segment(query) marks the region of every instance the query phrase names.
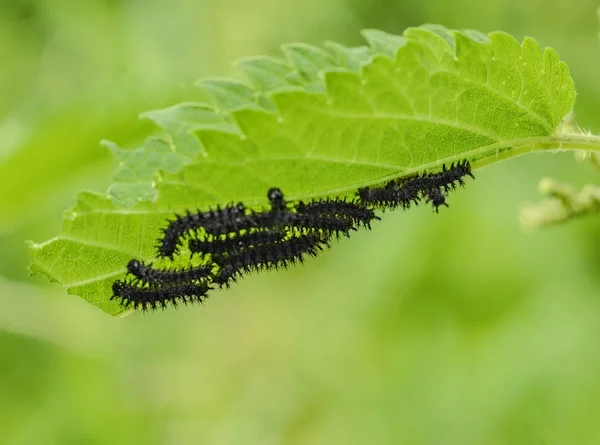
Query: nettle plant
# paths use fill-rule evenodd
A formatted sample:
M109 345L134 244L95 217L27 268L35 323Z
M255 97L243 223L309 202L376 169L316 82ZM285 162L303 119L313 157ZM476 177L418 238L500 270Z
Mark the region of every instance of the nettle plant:
M600 163L600 137L580 131L571 119L576 95L568 67L551 48L541 49L531 37L520 42L504 32L452 31L441 26L429 25L407 29L401 37L370 29L362 32L369 46L350 48L329 41L321 48L303 44L283 45L284 58L254 57L237 62L248 82L225 79L203 79L198 84L210 98L210 103L184 102L168 108L144 113L141 117L153 120L162 132L136 149L122 149L112 142L104 142L120 164L108 193L81 192L75 207L66 212L60 235L46 242L30 244L31 272L41 273L112 315L204 299L208 290L226 275L285 265L320 252L334 235L350 233L360 223L358 213L428 201L436 208L445 202L445 195L472 172L491 163L537 151L573 150L597 168ZM545 179L540 186L550 199L523 212L523 222L532 228L600 210L600 186L590 185L580 191ZM155 245L168 234L180 246L171 257L160 258ZM391 202L370 203L361 199L358 190L389 194ZM190 254L190 247L222 251L204 255ZM362 219L363 227L377 216ZM180 232L166 233L172 225Z

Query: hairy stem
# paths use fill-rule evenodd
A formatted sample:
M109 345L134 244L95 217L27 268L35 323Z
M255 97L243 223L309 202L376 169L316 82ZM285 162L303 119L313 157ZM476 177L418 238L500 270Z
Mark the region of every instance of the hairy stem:
M507 140L475 150L470 154L489 154L489 156L475 162L474 167L479 168L499 161L538 151L555 151L578 150L600 153L600 136L577 133L564 133L553 136L525 138L513 141Z

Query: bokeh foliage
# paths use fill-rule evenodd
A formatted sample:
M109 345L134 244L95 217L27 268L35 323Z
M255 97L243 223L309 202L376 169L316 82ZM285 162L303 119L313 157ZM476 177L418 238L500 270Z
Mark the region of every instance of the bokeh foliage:
M580 185L592 180L569 154L527 156L481 170L475 183L451 197L449 211L433 216L428 208L388 215L372 232L359 234L313 262L287 272L251 277L229 292L216 293L205 306L115 320L59 287L27 276L26 239L46 239L55 235L63 210L73 205L75 193L83 188L103 190L114 167L110 154L98 142L106 137L126 147L137 147L154 129L136 116L139 112L198 97L193 82L200 76L230 75L229 61L250 54L276 54L278 43L289 41L361 43L357 29L378 28L394 33L426 22L485 31L502 30L521 38L526 34L555 49L570 66L578 93L576 112L579 124L600 131L597 110L600 99L597 22L588 2L496 1L476 4L467 0L408 2L313 1L145 2L131 0L79 2L7 1L0 4L0 54L7 63L0 74L0 275L0 358L0 442L9 444L130 443L458 443L595 443L600 437L595 420L599 397L600 261L600 231L596 217L532 234L520 231L516 212L520 202L537 199L536 185L541 176L551 176Z

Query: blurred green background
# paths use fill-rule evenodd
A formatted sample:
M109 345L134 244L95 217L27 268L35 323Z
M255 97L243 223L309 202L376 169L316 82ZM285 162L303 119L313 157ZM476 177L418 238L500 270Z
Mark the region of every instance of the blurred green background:
M451 206L435 216L428 207L388 214L370 233L361 232L305 266L283 272L250 277L227 292L216 292L206 305L115 319L40 277L28 277L25 240L43 241L58 234L62 213L81 189L105 190L116 165L98 142L105 137L132 148L155 129L136 117L140 112L199 97L192 84L200 76L238 75L229 63L240 57L262 54L279 55L278 44L294 41L317 43L330 39L349 45L362 45L359 29L376 28L395 33L425 23L533 36L544 46L553 46L570 66L578 93L576 114L580 125L600 132L600 46L594 6L589 1L527 0L423 0L419 1L313 0L170 0L0 0L0 271L0 443L5 444L399 444L600 444L600 226L598 216L527 234L518 225L517 211L521 203L537 200L536 183L546 175L581 185L594 179L592 171L576 164L571 153L530 155L476 171L477 181L449 197Z

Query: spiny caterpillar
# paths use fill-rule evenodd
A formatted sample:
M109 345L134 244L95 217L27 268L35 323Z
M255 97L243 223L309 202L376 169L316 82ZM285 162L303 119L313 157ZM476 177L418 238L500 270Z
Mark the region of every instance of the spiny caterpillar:
M219 254L230 252L236 252L252 246L267 244L282 240L285 236L284 231L274 230L258 230L254 231L248 231L244 233L230 233L220 237L215 237L210 240L190 239L188 243L188 248L192 254L196 253L201 256Z
M186 240L189 251L196 259L193 266L190 259L186 259L188 265L178 268L160 268L136 259L130 260L127 265L129 279L114 281L112 299L119 299L123 307L146 310L176 306L181 303L200 302L207 298L212 284L222 287L228 287L244 274L256 271L276 269L303 262L306 256L314 256L328 248L333 237L346 236L362 227L370 230L372 220L380 220L374 211L401 207L406 209L423 201L431 203L436 213L440 206L447 206L446 195L458 186L463 186L466 175L474 178L469 161L464 159L438 172L418 174L414 176L390 181L380 188L360 188L353 199L337 198L316 199L305 202L288 203L280 189L275 187L268 190L269 207L264 210L250 210L241 202L206 211L187 212L168 221L157 246L158 257L181 261L175 257Z
M389 181L383 188L360 188L357 193L360 203L367 207L382 209L393 209L399 207L407 209L413 204L417 204L423 199L432 204L436 213L441 205L447 206L445 193L455 189L457 185L464 186L463 177L470 176L474 179L469 161L465 160L451 165L448 170L444 164L442 171L434 173L424 173L412 177Z
M251 224L246 215L246 207L241 203L229 205L223 208L218 207L214 210L192 213L188 210L185 215L175 215L175 220L169 220L167 227L163 229L163 235L159 240L157 247L157 252L159 257L165 257L173 259L174 254L176 253L185 235L202 228L209 234L216 235L224 234L236 231L246 227Z
M366 228L371 229L370 224L372 220L381 220L375 214L373 209L367 208L360 205L355 202L348 202L344 199L335 199L327 198L325 199L314 200L307 203L300 201L296 204L295 209L298 214L319 216L325 218L332 218L346 220L350 222L354 225L362 225Z
M128 273L134 277L134 281L138 281L143 284L159 285L175 283L196 281L208 277L211 273L213 269L209 266L191 266L180 269L161 269L153 267L151 263L147 264L135 259L131 259L127 265Z
M169 304L175 307L180 303L185 304L195 302L202 302L206 298L211 287L207 282L194 283L190 282L174 283L167 285L154 285L146 287L136 285L131 282L118 280L113 283L112 290L113 294L110 300L119 299L124 308L131 306L135 309L139 308L145 311L148 309L166 308Z
M220 267L220 271L214 275L213 283L229 287L229 281L236 281L236 277L247 272L281 268L298 262L303 263L305 255L316 256L318 252L330 247L326 237L315 232L301 235L294 236L289 239L272 243L259 245L233 253L215 255L214 260Z

